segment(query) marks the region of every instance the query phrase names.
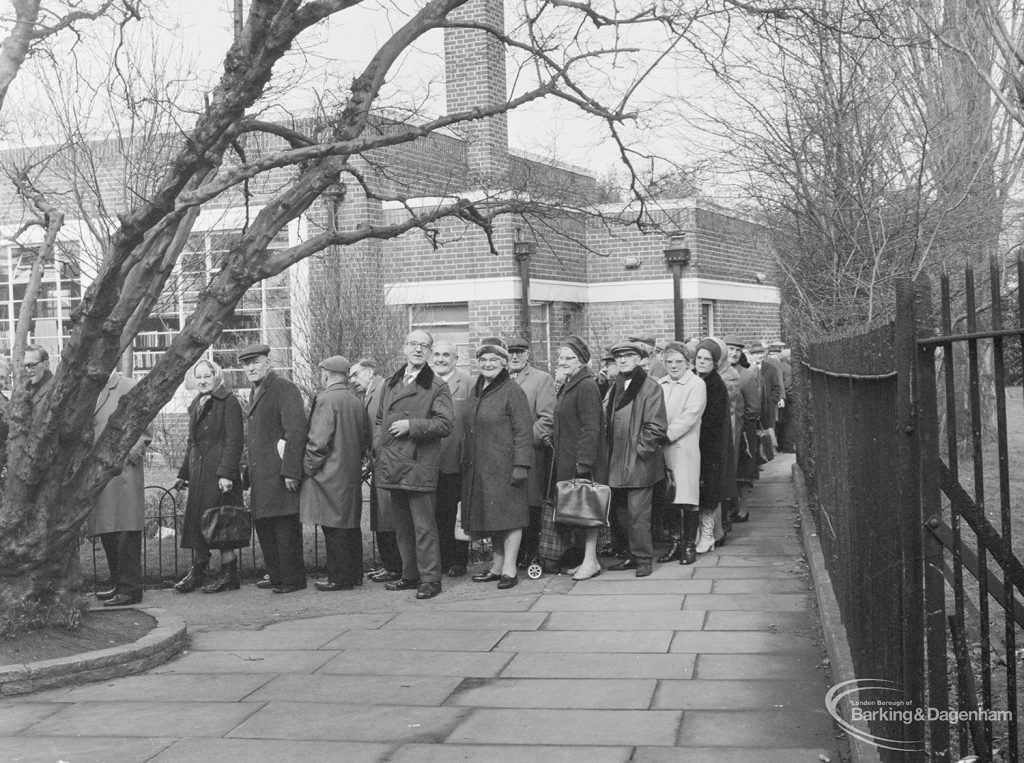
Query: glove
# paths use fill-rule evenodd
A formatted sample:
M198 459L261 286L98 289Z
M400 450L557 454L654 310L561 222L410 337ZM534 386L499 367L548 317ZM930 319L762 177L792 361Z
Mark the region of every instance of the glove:
M174 484L174 489L178 491L184 490L188 485L188 480L182 478L178 478Z
M517 488L523 487L527 484L528 478L528 467L520 466L514 466L512 472L510 483L511 486Z
M584 465L577 464L575 471L575 477L579 479L591 479L592 472L590 468Z

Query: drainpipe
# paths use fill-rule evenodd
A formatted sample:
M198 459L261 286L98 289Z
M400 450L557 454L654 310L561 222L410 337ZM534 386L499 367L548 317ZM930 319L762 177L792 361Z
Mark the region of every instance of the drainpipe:
M536 242L521 240L521 230L517 228L513 249L514 258L517 263L521 285L520 323L522 335L527 341L531 342L530 286L530 263L531 257L536 250Z

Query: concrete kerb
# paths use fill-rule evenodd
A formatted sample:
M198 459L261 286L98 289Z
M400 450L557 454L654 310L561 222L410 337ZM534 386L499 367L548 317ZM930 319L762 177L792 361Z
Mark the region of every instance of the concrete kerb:
M801 519L801 533L811 574L833 678L835 684L856 679L852 656L829 572L825 564L824 556L814 520L810 513L806 484L800 466L795 461L792 468L794 491ZM847 734L853 763L880 763L879 751L875 746ZM866 735L871 733L866 721L850 721L852 716L849 698L841 698L839 704L844 719Z
M162 609L154 608L139 608L140 611L153 617L157 622L156 626L136 642L61 658L18 665L0 666L0 697L19 695L81 682L92 682L137 673L163 663L183 651L187 643L187 629L183 619Z

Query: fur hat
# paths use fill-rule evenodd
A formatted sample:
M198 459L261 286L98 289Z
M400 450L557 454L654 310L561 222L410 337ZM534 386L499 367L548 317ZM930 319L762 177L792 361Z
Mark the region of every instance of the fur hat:
M574 353L581 363L585 364L589 363L591 356L589 348L584 340L580 337L576 335L570 335L564 340L563 345L569 349Z
M509 355L505 342L500 337L488 337L481 340L481 343L476 352L475 356L478 360L483 354L490 353L496 354L504 360L508 361Z

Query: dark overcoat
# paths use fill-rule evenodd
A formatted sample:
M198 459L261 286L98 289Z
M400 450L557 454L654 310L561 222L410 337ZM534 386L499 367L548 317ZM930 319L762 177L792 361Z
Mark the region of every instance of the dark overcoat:
M460 370L455 370L449 377L446 382L452 398L454 416L452 432L442 442L442 453L439 470L441 474L457 474L461 472L462 453L466 412L473 385L473 379Z
M326 527L351 529L360 527L362 508L362 461L372 443L371 425L365 406L348 388L344 381L329 386L318 395L311 415L303 462L304 479L300 493L300 520L307 524L318 524Z
M378 490L374 464L371 457L370 508L370 531L375 532L393 532L394 528L390 515L390 494L385 490ZM371 438L375 440L378 414L381 405L384 388L384 378L375 374L372 378L368 389L362 394L361 399L368 416L371 426Z
M152 438L148 428L132 448L121 472L110 480L99 495L97 503L88 516L88 535L93 536L105 533L143 530L145 505L143 456L146 448ZM98 438L117 408L120 398L131 390L137 382L115 371L110 377L97 399L94 411L94 437Z
M532 432L533 423L525 393L510 377L506 370L502 370L485 390L483 377L478 377L469 402L464 436L462 496L462 526L469 533L479 535L525 527L529 522L527 486L514 487L510 484L514 466L530 468L533 462Z
M667 417L663 393L658 383L648 377L642 368L638 367L633 370L629 387L625 387L626 378L620 373L608 393L605 404L610 455L609 472L610 487L638 488L652 486L665 476L662 446L667 432ZM625 438L614 438L613 423L615 413L631 405Z
M545 442L552 435L554 410L556 398L554 381L551 375L539 369L527 365L517 375L515 380L526 395L530 409L533 425L532 445L533 449L533 463L530 473L528 491L529 506L540 506L546 494L549 471L550 452Z
M557 395L553 426L553 437L555 452L554 481L571 480L575 475L577 467L591 472L596 482L606 484L608 473L608 458L602 397L596 380L588 367L583 366L561 386Z
M703 378L706 387L707 401L701 421L699 449L700 449L700 508L705 509L714 509L721 500L722 490L722 472L724 456L723 439L727 430L725 424L729 415L729 402L726 387L716 369Z
M374 432L375 479L379 488L417 492L432 492L436 490L438 473L442 450L442 439L452 432L454 425L453 406L449 387L425 364L411 383L404 384L405 366L399 369L385 384ZM407 435L396 437L389 432L390 425L399 420L409 420L410 428Z
M307 427L307 421L301 394L293 382L271 370L255 390L247 412L248 428L246 437L250 488L250 507L255 519L298 514L298 493L288 492L284 482L285 478L301 480Z
M240 464L243 448L243 415L240 403L232 392L222 384L211 392L204 405L200 405L202 394L195 397L188 408L189 426L186 452L177 476L188 482L188 489L184 522L180 544L182 548L195 548L205 546L201 534L201 516L207 509L223 505L242 505L242 490L240 476ZM226 493L221 493L218 482L221 477L232 481L232 489Z

